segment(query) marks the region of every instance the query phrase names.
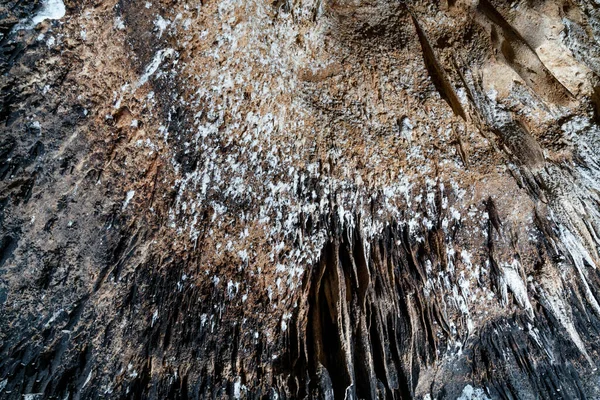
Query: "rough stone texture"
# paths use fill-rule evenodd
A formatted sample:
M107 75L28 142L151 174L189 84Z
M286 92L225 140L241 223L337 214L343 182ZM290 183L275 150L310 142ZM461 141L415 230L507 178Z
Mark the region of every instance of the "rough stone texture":
M422 1L344 0L67 1L51 0L24 2L5 0L0 8L0 399L186 398L600 399L600 271L600 4L594 0L462 0Z

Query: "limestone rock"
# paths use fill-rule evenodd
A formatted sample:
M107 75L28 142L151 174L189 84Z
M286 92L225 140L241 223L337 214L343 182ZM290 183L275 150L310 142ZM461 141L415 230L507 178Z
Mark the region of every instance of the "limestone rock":
M594 0L449 0L437 1L329 0L83 0L40 0L29 3L7 0L0 11L0 399L91 399L102 398L169 399L239 398L408 399L600 399L600 124L600 5Z

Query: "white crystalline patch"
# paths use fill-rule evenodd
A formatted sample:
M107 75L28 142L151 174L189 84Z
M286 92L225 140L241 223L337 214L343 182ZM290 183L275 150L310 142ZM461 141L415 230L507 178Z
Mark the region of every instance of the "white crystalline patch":
M234 283L230 280L229 279L227 286L227 292L229 299L232 299L235 295L237 292L239 285L239 283Z
M45 325L44 327L46 328L50 326L60 315L63 311L64 313L64 309L60 309L59 311L55 312Z
M456 399L459 400L491 400L485 393L483 389L479 388L474 388L470 385L466 385L463 389L461 396Z
M85 381L82 386L83 389L90 381L91 380L93 371L90 371L90 372L87 377Z
M288 323L287 322L292 316L293 315L289 313L285 313L282 317L281 326L282 331L286 331L288 327Z
M503 275L504 273L503 279L508 288L513 294L518 304L525 309L530 316L533 317L533 308L529 300L526 287L519 272L519 262L515 260L510 264L506 264L502 265Z
M125 210L128 205L133 198L135 194L135 191L133 190L127 192L125 200L124 200L122 209Z
M461 253L461 257L463 262L469 269L472 267L471 256L466 250L462 250Z
M60 19L65 16L66 10L65 6L62 0L49 0L42 2L42 6L35 16L32 19L32 27L43 21L47 19L54 20Z
M138 82L135 87L136 89L145 84L152 75L157 71L164 59L173 55L176 53L174 49L169 48L158 51L150 64L146 68L144 74L140 78Z
M234 383L234 386L233 395L235 399L239 399L241 396L241 379L239 378L238 377Z
M123 30L125 29L125 25L121 17L116 17L114 21L114 28L119 30Z
M160 38L170 23L171 22L163 18L159 15L155 21L154 20L154 25L157 27L158 31L158 37Z
M412 123L409 118L406 117L401 120L400 128L400 132L401 136L405 138L408 142L412 142L412 134L414 127Z
M589 120L581 116L577 116L562 124L561 129L566 135L570 139L574 139L578 135L579 135L584 131L589 128L591 124Z
M467 93L465 89L461 87L456 90L457 95L459 98L460 102L464 105L468 104L468 98Z
M492 88L486 93L488 98L493 102L495 102L497 98L498 92L493 88Z
M43 393L32 393L28 394L24 394L23 396L23 400L33 400L40 399L43 397Z
M460 212L458 211L453 207L450 208L450 209L452 217L453 220L460 221L461 217Z
M584 261L594 268L596 268L596 265L593 259L585 247L581 242L570 230L565 227L561 225L560 228L562 242L564 243L575 264L578 268L583 269L585 264L584 265Z

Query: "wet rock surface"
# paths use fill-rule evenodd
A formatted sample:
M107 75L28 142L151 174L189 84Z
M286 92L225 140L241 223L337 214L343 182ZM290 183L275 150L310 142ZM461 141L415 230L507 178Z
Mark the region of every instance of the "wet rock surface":
M199 398L600 399L600 303L600 187L599 68L600 8L593 0L390 2L376 0L192 1L103 1L65 2L51 0L27 3L7 1L0 10L0 399Z

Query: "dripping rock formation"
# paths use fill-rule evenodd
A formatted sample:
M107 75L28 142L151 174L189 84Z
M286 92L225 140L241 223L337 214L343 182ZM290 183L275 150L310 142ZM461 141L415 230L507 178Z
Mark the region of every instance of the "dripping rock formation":
M0 399L488 399L600 399L600 5L598 0L36 0L2 0L0 8Z

